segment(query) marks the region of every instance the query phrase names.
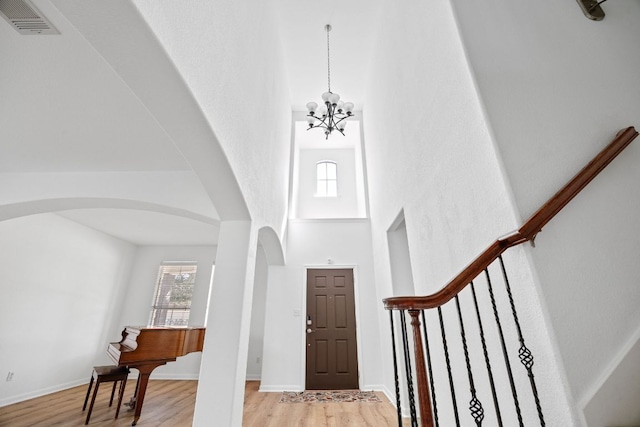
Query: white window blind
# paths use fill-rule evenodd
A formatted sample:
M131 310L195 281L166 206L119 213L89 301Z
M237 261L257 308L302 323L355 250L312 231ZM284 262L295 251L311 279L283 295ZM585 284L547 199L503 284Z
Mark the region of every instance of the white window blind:
M152 304L149 322L149 326L178 327L188 326L190 313L191 303L196 276L197 268L197 262L164 262L160 265L158 274L155 293Z

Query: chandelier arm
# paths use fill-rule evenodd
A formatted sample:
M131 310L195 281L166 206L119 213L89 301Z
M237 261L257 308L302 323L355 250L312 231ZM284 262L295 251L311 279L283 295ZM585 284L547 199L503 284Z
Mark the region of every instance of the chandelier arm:
M592 5L588 10L588 12L592 12L595 8L599 6L603 3L607 1L608 0L602 0Z
M322 125L314 125L310 126L307 130L319 128L324 129L330 129L326 126Z
M312 117L319 121L319 122L324 123L329 116L328 115L323 118L319 117L320 116L308 114L307 117Z
M328 129L328 126L325 120L319 120L318 124L313 124L312 127L315 128L323 128Z

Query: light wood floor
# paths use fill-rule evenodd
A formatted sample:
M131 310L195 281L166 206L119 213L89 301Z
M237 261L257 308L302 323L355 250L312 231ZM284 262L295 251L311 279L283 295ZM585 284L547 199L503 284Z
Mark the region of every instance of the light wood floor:
M278 403L281 393L258 393L259 382L250 380L246 385L243 426L278 427L300 426L311 427L376 426L397 426L397 416L394 408L382 393L377 393L382 402L378 403ZM85 385L0 408L0 427L20 427L83 426L87 413L81 411L87 387ZM177 381L151 380L148 387L141 417L137 425L141 427L191 427L197 386L197 381ZM114 421L115 405L109 408L108 403L111 387L111 383L104 383L100 387L89 425L96 426L122 427L131 425L133 418L133 412L123 405L118 419ZM135 381L129 380L124 401L127 401L135 386ZM211 427L227 427L217 425L213 420Z

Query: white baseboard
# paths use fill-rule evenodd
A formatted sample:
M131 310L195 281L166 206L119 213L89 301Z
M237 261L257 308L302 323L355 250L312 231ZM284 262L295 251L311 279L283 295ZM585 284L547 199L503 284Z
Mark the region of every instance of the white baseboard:
M78 386L88 384L89 377L88 379L77 380L53 386L22 394L0 399L0 407L2 407L32 399ZM198 374L152 374L149 380L198 380ZM132 371L132 372L127 379L136 381L138 376L137 371Z
M284 391L299 392L306 390L299 385L261 385L259 391L262 392L286 392ZM389 400L395 407L395 398L388 390L385 386L381 385L366 385L361 387L361 391L375 391L382 392Z
M88 378L80 380L80 379L57 385L18 395L10 396L6 398L0 399L0 407L2 407L16 403L43 396L49 394L61 391L88 383Z
M285 392L283 391L299 392L304 391L304 388L301 388L300 385L266 385L266 386L261 384L260 388L259 389L260 392Z
M362 391L372 391L383 392L386 396L385 387L382 385L372 384L374 385L362 385L361 388Z
M394 407L397 408L397 406L395 392L391 392L386 386L382 386L381 390L389 400ZM403 418L410 418L410 411L408 407L406 406L407 402L402 402L401 400L401 414Z
M396 406L396 402L395 393L393 393L385 386L381 386L381 387L380 391L384 394L394 407Z
M261 379L261 375L259 374L247 374L246 376L246 380L249 381L260 381Z

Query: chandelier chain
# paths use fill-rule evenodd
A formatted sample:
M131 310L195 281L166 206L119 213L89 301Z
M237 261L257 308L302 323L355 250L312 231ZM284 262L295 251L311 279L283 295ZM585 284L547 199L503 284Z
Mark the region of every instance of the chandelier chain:
M330 81L330 47L329 38L330 26L327 26L327 54L328 74L328 92L331 92Z

